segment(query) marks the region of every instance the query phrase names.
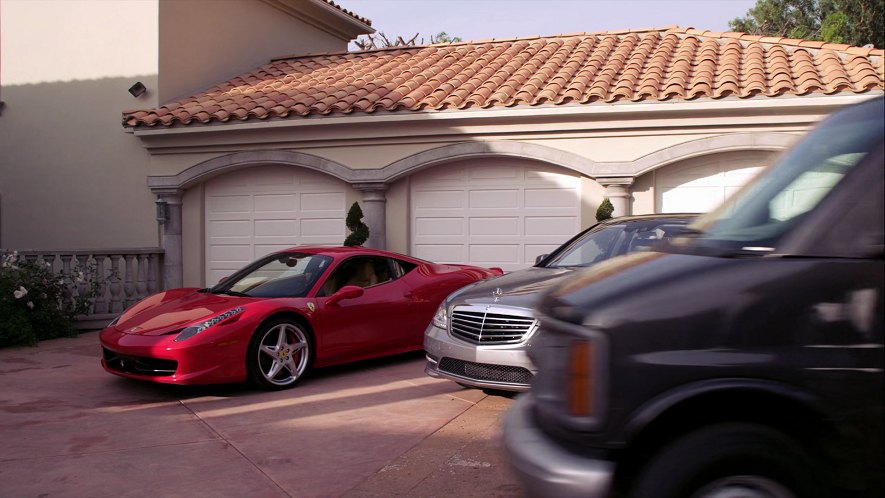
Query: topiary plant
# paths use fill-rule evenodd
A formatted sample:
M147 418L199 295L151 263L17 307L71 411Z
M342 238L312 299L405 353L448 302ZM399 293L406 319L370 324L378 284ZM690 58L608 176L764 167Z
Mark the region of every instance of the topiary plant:
M599 206L596 213L596 218L598 222L608 219L612 218L614 208L610 200L606 197Z
M348 212L346 219L346 226L351 233L347 237L344 242L344 246L360 246L369 238L369 229L367 225L361 221L363 217L363 213L358 202L354 202Z

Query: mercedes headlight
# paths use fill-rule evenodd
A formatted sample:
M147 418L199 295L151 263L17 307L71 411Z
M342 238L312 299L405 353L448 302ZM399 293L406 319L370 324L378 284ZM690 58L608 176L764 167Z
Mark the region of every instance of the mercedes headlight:
M437 327L443 330L447 330L448 324L448 319L447 315L446 304L442 303L437 310L434 315L432 319L432 324Z

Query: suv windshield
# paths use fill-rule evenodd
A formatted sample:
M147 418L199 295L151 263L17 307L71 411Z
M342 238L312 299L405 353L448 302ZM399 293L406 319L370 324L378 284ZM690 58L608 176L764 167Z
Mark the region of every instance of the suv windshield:
M804 215L816 207L863 159L883 138L882 105L847 108L827 120L782 158L777 166L766 170L718 208L699 220L692 228L697 230L690 238L678 240L678 246L716 248L735 253L754 254L766 254L776 250L778 243Z

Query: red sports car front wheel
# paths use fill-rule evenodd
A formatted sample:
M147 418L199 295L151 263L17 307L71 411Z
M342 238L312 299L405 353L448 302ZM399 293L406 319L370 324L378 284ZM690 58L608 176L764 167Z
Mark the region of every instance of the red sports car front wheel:
M249 349L247 364L250 378L254 384L263 389L275 390L293 387L309 368L312 357L312 346L309 333L300 325L289 320L279 319L267 323L260 327L253 336Z

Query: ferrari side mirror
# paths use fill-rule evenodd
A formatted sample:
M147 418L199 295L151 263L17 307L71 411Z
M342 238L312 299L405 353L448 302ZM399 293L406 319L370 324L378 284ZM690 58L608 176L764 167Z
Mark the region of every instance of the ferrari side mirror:
M343 287L329 297L326 304L333 305L344 300L358 298L364 294L364 289L360 287L351 285L348 285Z

